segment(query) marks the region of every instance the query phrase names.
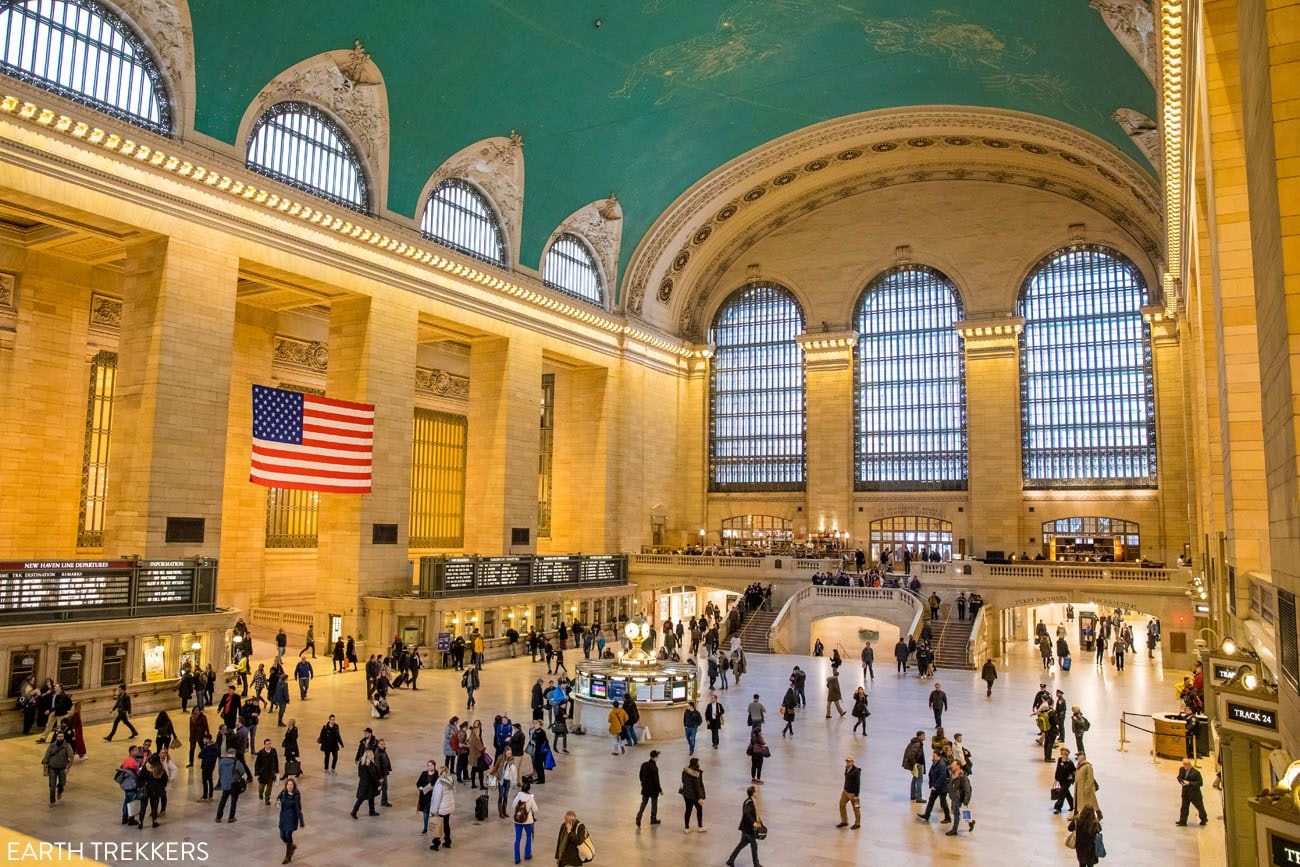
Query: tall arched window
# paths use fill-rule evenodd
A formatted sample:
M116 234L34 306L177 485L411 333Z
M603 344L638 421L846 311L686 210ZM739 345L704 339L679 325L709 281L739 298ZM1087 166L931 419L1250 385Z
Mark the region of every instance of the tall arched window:
M171 135L172 123L167 87L160 69L136 31L124 20L96 0L6 0L0 3L0 32L4 32L0 58L0 71L163 135Z
M588 244L575 234L563 233L557 237L548 250L543 265L543 280L547 286L588 302L600 305L604 304L604 287L600 269Z
M955 286L940 272L920 265L895 268L876 277L860 297L854 320L859 336L855 366L855 487L859 490L958 490L967 487L967 449L964 357L960 338L954 326L964 313Z
M1155 412L1149 327L1140 310L1148 301L1148 288L1135 265L1111 249L1080 245L1053 252L1032 271L1022 290L1019 311L1026 321L1020 340L1024 484L1029 488L1139 488L1156 486Z
M716 315L709 335L716 348L711 367L709 463L711 491L804 490L806 476L805 407L805 379L803 354L795 339L804 329L804 312L791 292L774 284L754 283L731 294Z
M506 248L503 234L496 217L485 196L472 184L460 178L448 178L437 185L429 196L421 224L421 232L430 239L481 260L502 266L506 266Z
M248 141L247 164L251 169L281 182L329 200L339 205L363 212L370 208L366 178L359 156L343 131L333 120L310 104L289 101L278 103L265 110L254 126Z

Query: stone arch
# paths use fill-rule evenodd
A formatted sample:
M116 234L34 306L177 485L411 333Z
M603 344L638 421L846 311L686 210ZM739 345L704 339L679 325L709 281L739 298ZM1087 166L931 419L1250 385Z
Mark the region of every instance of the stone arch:
M370 194L369 210L380 215L386 213L390 128L387 96L382 74L358 40L351 49L342 49L321 53L298 63L278 75L267 84L250 103L241 121L235 143L236 157L244 162L249 136L266 109L277 103L288 101L306 102L325 113L336 122L348 137L360 158Z
M183 140L194 128L196 92L194 43L188 0L99 0L104 6L128 22L143 39L163 74L171 105L173 135Z
M430 195L438 184L450 178L459 178L471 184L482 193L493 211L504 236L507 255L507 268L519 261L519 253L525 179L523 141L512 129L511 135L486 138L465 147L445 160L431 176L422 189L414 210L418 227Z
M799 306L804 319L805 334L813 330L813 325L808 319L810 307L810 299L808 293L797 282L780 270L770 271L761 267L759 273L755 278L729 287L724 291L717 292L711 299L701 323L700 337L706 340L716 317L724 305L738 292L755 283L772 284L788 292Z
M608 308L613 305L617 282L619 254L623 221L623 211L616 195L612 192L606 199L593 201L573 212L558 225L545 244L539 264L541 266L557 238L566 233L575 235L583 240L590 248L600 269L604 295L604 306Z

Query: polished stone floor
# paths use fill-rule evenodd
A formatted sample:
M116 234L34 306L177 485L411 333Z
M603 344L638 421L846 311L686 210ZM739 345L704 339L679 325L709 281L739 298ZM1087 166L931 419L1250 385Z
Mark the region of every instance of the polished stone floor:
M1073 865L1073 853L1064 847L1065 819L1053 815L1048 797L1051 769L1035 745L1030 703L1039 681L1039 665L1027 646L1012 646L991 700L975 672L941 671L939 677L951 702L944 722L949 734L961 730L974 756L975 833L946 838L937 821L929 827L916 819L899 757L913 731L934 725L925 700L933 684L877 666L867 738L850 734L852 718L826 720L820 710L827 660L787 656L753 656L743 684L720 694L733 722L741 720L750 695L757 690L770 710L779 706L792 665L808 668L810 709L795 722L796 739L782 739L772 724L760 808L772 832L759 854L768 867L876 864ZM289 711L303 729L305 830L299 833L297 863L312 865L431 864L439 860L488 865L512 863L512 823L492 816L483 824L473 822L473 791L458 790L453 853L428 851L415 810L415 779L429 757L441 758L441 729L451 713L465 714L457 674L426 670L420 692L399 691L393 699L394 714L375 729L388 740L395 767L391 808L376 818L349 819L356 784L346 748L336 777L321 775L314 739L327 714L337 713L347 743L354 746L369 718L361 674L331 675L328 659L317 659L318 678L307 703L294 701ZM721 749L713 752L702 732L700 753L707 790L705 834L682 834L679 778L687 754L684 739L657 743L665 791L661 825L637 831L632 822L639 798L636 772L650 745L614 758L605 736L571 736L570 750L537 792L540 815L535 862L552 864L556 830L565 810L574 809L587 824L600 850L595 864L721 865L739 838L736 829L748 775L745 727L734 723L723 730ZM1174 676L1139 655L1122 674L1087 663L1050 679L1094 721L1088 745L1098 778L1109 862L1117 865L1222 864L1222 809L1210 766L1204 766L1209 827L1176 828L1176 762L1153 762L1141 740L1118 752L1118 721L1122 710L1150 713L1174 709ZM106 726L87 728L89 758L73 768L63 803L48 808L37 747L29 737L0 741L0 780L10 795L2 822L18 831L47 840L141 840L208 841L209 864L276 864L284 851L278 841L275 809L245 795L236 824L213 824L214 806L197 802L198 772L181 769L162 828L139 831L119 825L120 796L111 778L126 742L103 743ZM544 667L524 659L488 663L477 707L486 722L503 710L526 720L528 688ZM844 756L852 754L864 769L861 831L835 828ZM861 669L849 663L841 673L846 698L861 681ZM280 740L272 717L258 732ZM142 731L153 721L136 720Z

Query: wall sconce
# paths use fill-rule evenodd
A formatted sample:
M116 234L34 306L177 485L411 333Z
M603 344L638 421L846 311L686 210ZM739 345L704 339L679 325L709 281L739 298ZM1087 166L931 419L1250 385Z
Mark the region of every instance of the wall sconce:
M202 646L200 641L195 640L190 645L192 650L196 651L200 650Z

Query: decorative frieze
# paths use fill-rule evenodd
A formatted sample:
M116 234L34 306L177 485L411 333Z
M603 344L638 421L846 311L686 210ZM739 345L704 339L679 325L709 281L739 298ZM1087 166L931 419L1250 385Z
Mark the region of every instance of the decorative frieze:
M469 377L454 374L442 369L417 367L416 372L416 391L427 395L461 401L469 401Z
M304 340L276 334L274 340L273 361L274 367L310 373L317 376L322 376L328 371L328 347L324 342Z
M980 355L990 356L997 355L1015 354L1018 350L1019 337L1025 325L1024 317L997 316L963 320L955 323L954 327L962 338L967 356Z

